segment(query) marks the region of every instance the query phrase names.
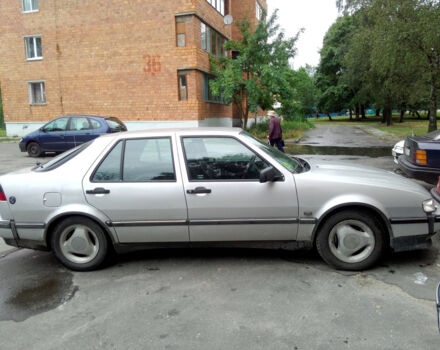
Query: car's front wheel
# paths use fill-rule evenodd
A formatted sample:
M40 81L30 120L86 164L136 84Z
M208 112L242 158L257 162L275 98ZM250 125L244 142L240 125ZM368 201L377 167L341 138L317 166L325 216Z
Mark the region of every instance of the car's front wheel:
M42 154L43 153L40 145L36 142L30 142L27 146L27 151L30 157L40 157Z
M109 248L108 240L102 228L96 223L88 218L80 217L71 217L60 222L53 232L51 239L51 246L56 257L67 267L73 270L80 271L89 271L99 268L105 261Z
M317 249L322 258L329 264L339 269L356 271L366 269L374 265L382 255L385 247L385 241L381 226L377 220L367 212L349 211L344 211L334 214L324 222L317 235L316 242Z

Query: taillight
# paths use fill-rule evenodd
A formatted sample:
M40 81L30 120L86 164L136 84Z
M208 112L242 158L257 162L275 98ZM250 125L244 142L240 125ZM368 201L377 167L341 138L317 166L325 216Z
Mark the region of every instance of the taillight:
M0 184L0 201L5 201L7 200L4 192Z
M418 164L425 165L427 165L427 155L425 150L416 150L414 156L414 162Z
M436 191L439 195L440 193L440 175L439 178L436 188Z

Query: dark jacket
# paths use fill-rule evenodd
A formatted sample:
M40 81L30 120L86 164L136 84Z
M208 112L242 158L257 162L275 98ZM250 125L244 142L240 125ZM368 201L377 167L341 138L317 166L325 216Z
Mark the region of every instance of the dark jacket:
M275 118L271 118L270 120L269 127L269 138L272 139L282 139L282 132L281 125L279 119Z

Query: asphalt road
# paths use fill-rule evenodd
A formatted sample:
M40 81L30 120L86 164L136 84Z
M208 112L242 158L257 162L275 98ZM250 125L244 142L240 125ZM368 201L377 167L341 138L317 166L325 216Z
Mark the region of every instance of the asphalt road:
M360 273L336 272L323 263L315 252L286 252L255 250L167 250L146 252L122 256L106 269L88 273L74 273L65 269L49 253L26 250L9 250L0 254L0 349L251 349L440 349L440 337L436 325L434 290L440 278L439 240L437 236L432 249L425 251L388 255L376 268ZM34 160L16 151L17 144L0 144L1 173L33 164ZM305 157L373 165L390 170L394 168L391 157L375 157L313 154ZM310 138L302 141L316 146L332 144L315 129ZM337 132L341 135L356 135L356 141L372 137L354 128L347 127ZM341 145L339 137L333 144ZM334 135L331 130L324 135Z

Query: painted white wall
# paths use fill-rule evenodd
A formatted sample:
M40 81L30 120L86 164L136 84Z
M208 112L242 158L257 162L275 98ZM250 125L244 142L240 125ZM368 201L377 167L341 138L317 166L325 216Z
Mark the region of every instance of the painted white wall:
M45 122L7 122L5 123L6 131L6 135L9 137L19 137L24 136L40 128L41 127L47 123Z
M233 119L226 117L224 118L208 118L198 121L197 120L193 121L126 121L124 122L129 131L154 129L167 128L183 128L206 127L233 127ZM42 127L47 122L6 122L6 135L9 137L22 137ZM248 128L255 124L255 119L248 120ZM257 117L257 124L263 121L268 117Z

